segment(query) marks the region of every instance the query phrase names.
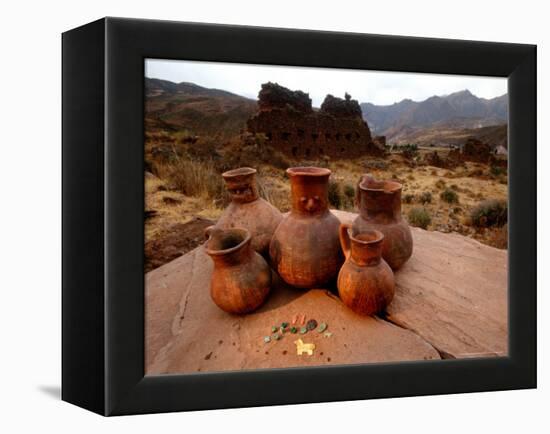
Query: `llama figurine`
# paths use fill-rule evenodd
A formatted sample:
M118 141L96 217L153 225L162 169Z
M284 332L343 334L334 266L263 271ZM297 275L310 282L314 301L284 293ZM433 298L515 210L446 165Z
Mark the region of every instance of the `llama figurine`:
M315 344L311 343L305 343L300 339L297 340L293 342L297 345L297 355L301 355L306 352L308 356L309 356L313 355L313 351L315 348Z

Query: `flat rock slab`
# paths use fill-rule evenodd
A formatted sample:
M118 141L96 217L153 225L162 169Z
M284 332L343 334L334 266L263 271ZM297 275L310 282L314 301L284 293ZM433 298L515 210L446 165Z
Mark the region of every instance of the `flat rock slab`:
M411 228L413 237L413 256L396 274L396 295L387 310L386 319L400 326L415 332L432 344L444 358L456 358L506 356L508 352L508 276L507 251L484 245L475 240L461 235L427 231L417 228ZM351 222L357 214L334 211L342 222Z
M333 365L412 360L439 359L439 355L435 349L416 334L378 318L358 316L344 306L334 294L324 289L316 289L305 291L289 287L277 278L268 301L257 312L242 316L230 315L220 310L210 299L209 282L212 271L212 263L201 247L146 275L146 374L155 374L326 365ZM264 342L263 337L271 334L271 327L284 321L290 322L296 313L306 314L306 320L313 318L320 323L325 321L332 336L326 337L316 329L304 335L287 333L278 341ZM312 356L304 355L298 356L294 342L299 337L306 343L314 343L316 347Z
M413 228L414 248L413 258L396 274L396 294L385 319L358 316L344 306L334 294L326 289L300 290L289 287L275 276L275 283L267 303L252 314L241 316L230 315L220 310L210 299L209 286L213 265L202 246L146 274L146 348L145 361L147 374L155 374L348 364L435 359L443 357L472 357L505 355L507 351L507 280L506 251L494 249L462 236L425 231ZM328 324L332 337L325 337L315 330L303 335L285 334L281 340L264 343L263 337L271 334L271 327L284 321L289 322L297 312ZM297 356L294 341L299 338L316 346L314 354ZM334 212L344 222L356 217L350 213Z

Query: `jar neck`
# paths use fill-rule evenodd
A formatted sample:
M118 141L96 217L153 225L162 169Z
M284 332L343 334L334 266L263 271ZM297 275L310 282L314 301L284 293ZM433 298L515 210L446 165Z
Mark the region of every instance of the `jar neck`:
M397 221L401 220L401 189L389 192L378 190L370 190L360 188L358 200L358 206L361 216L370 220Z
M226 267L239 265L247 261L251 255L253 251L249 240L237 249L227 253L223 254L210 254L211 257L216 265L226 266Z
M360 266L373 266L379 264L381 260L382 246L382 241L367 244L352 240L351 243L351 258L353 262Z

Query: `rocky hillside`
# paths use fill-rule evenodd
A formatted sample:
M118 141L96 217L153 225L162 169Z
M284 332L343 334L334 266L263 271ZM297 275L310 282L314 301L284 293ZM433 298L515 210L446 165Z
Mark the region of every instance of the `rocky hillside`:
M246 122L257 110L256 101L222 90L205 88L192 83L175 83L164 80L145 78L145 85L146 98L145 109L147 128L150 132L157 129L187 132L190 135L206 135L216 137L230 137L237 134L246 127Z
M439 146L462 145L469 139L476 139L488 144L493 148L500 146L507 148L507 124L488 126L477 128L462 128L454 126L451 124L446 126L438 125L433 127L423 128L415 128L405 127L393 134L390 143L400 145L410 143L414 143L421 146Z
M506 94L492 99L479 98L466 90L443 96L434 96L420 102L416 102L409 99L390 105L380 106L369 103L362 103L361 107L364 118L368 120L369 125L375 134L386 135L390 141L398 136L405 136L422 129L434 128L445 129L453 129L476 128L507 123L508 101Z

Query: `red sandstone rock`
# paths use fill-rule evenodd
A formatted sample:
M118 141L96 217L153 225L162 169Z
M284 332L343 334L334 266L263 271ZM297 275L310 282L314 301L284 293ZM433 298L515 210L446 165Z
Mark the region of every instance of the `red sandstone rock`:
M396 290L394 299L388 308L388 321L375 317L360 317L344 306L334 294L321 289L305 292L288 287L278 279L266 304L251 315L233 316L221 311L210 299L208 284L213 267L202 246L146 275L146 351L145 358L147 374L230 370L432 359L440 357L434 347L446 357L479 357L502 356L507 354L507 252L486 246L466 237L411 228L416 249L410 260L395 274ZM263 337L270 334L270 327L285 321L290 322L295 314L305 314L307 318L328 323L332 337L325 338L314 330L298 337L317 346L313 356L296 356L295 335L286 335L279 341L264 343ZM357 214L333 211L342 221L350 223Z

